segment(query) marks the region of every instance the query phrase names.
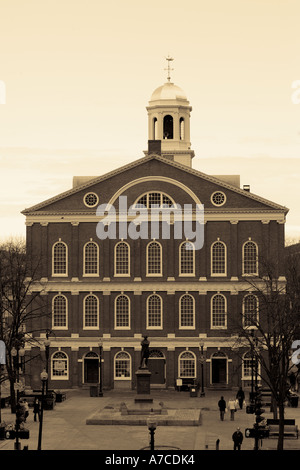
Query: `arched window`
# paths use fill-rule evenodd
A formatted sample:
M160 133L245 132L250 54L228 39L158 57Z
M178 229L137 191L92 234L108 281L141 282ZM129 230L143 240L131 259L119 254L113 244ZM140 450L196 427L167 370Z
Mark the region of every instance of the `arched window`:
M130 302L129 298L125 295L122 294L115 298L115 329L130 329Z
M212 297L211 302L211 327L216 329L221 328L226 328L227 326L226 300L225 296L221 294L217 294Z
M67 380L69 379L68 362L68 357L66 353L62 351L57 351L52 355L51 360L51 379L54 380Z
M255 295L251 294L246 294L243 300L243 326L246 327L255 327L257 326L258 318L258 299Z
M166 139L173 139L173 117L170 115L165 115L163 121L163 138Z
M167 194L160 192L149 192L140 196L139 197L134 204L135 209L136 208L144 208L151 209L151 207L166 208L173 207L171 206L176 207L176 205L174 201Z
M124 351L120 351L115 355L114 362L114 379L117 380L131 380L131 358L130 354Z
M121 241L122 242L118 242L115 246L115 276L129 276L130 274L130 248L127 242Z
M157 133L157 122L158 122L156 117L154 117L153 120L153 140L156 140L158 136Z
M195 354L189 351L185 351L180 354L179 359L179 377L184 378L195 378L196 376L196 358Z
M252 241L247 241L243 246L243 274L248 275L258 275L258 248L256 243Z
M98 329L99 327L99 302L98 297L92 294L90 294L84 298L84 313L83 328L86 329Z
M162 248L159 242L153 241L154 242L150 242L147 246L147 275L150 276L161 276L162 274Z
M95 276L99 275L99 249L98 245L94 242L90 241L84 245L84 251L83 255L84 263L84 273L83 271L84 276Z
M52 275L55 276L67 276L68 274L68 265L67 267L68 262L67 249L67 245L63 242L60 240L53 245L52 254Z
M179 122L180 134L180 140L184 140L184 136L185 126L184 119L185 118L181 117Z
M218 240L218 241L214 242L211 247L211 275L214 276L223 276L227 274L226 259L226 244Z
M242 362L242 380L247 381L250 386L250 380L254 380L257 378L258 383L261 379L261 367L260 363L254 353L253 356L250 350L243 355ZM247 386L247 383L245 382L245 386Z
M195 251L194 244L188 241L181 243L179 249L179 256L180 276L194 276L195 274Z
M195 327L195 304L194 297L189 294L185 294L180 297L179 306L179 327L182 329L194 329Z
M53 299L52 310L52 327L56 329L67 329L68 327L67 314L67 299L64 295L58 294L60 295L56 295Z
M159 295L153 294L147 298L147 328L161 329L162 327L162 299Z
M244 354L242 363L243 365L242 371L242 375L244 379L250 380L252 376L253 373L254 375L255 367L255 358L253 357L252 356L250 351L248 351L248 352Z

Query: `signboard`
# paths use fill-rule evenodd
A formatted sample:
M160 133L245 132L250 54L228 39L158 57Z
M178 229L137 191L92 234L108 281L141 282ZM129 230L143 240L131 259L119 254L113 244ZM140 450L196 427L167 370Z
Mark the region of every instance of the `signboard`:
M54 370L58 371L62 371L65 370L65 361L55 361L53 365Z
M176 381L176 385L179 387L182 386L182 379L177 379Z

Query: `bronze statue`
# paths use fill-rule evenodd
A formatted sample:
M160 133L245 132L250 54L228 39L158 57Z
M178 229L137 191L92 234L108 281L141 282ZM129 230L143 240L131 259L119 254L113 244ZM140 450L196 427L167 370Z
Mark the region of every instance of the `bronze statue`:
M147 338L149 337L147 336L143 336L144 338L142 342L141 343L142 348L141 353L141 360L139 369L140 368L148 368L149 349L149 345L150 343Z

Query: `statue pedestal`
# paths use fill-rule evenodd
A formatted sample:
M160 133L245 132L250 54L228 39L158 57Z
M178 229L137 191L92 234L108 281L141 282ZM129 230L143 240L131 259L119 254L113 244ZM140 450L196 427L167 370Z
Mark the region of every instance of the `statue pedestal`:
M135 372L137 381L137 394L141 394L145 395L146 394L150 394L150 383L151 373L148 368L143 368L139 369Z

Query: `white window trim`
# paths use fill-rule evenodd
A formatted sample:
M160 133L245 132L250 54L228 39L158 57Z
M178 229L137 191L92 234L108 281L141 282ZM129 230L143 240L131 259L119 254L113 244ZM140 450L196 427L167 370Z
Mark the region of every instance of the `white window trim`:
M146 329L149 330L162 330L163 328L163 300L161 296L157 294L152 293L147 297L146 308ZM161 322L160 326L149 326L149 299L154 295L156 295L160 300L160 324Z
M68 245L60 239L59 240L55 242L52 246L52 277L68 277ZM65 245L66 249L66 273L59 274L54 273L54 248L56 244L61 243Z
M214 294L211 298L210 304L211 316L211 322L210 329L215 330L226 330L227 328L227 300L225 295L220 293L216 293L218 294ZM225 318L225 325L223 326L213 326L213 299L218 295L222 296L225 300L225 310L224 314Z
M179 246L179 277L191 277L195 276L195 248L194 243L188 240L184 240ZM184 243L190 243L193 247L193 272L191 273L182 273L181 270L182 267L181 264L182 259L181 248Z
M226 243L218 239L211 244L210 253L211 251L211 277L227 277L227 248ZM216 243L220 243L224 246L225 250L225 272L223 273L214 273L213 270L213 247Z
M121 294L117 295L114 301L114 329L117 330L130 330L131 328L131 305L130 298L125 294ZM125 296L128 300L128 326L121 326L121 327L116 325L116 321L117 319L116 315L117 311L116 309L117 305L117 299L121 296Z
M68 300L66 296L63 294L59 293L55 295L52 300L52 329L55 330L68 330ZM66 326L62 327L63 326L54 326L54 301L57 296L61 296L65 298L66 304Z
M163 271L162 252L162 247L161 243L156 240L152 240L147 244L146 251L146 277L162 277L163 275ZM156 243L159 245L160 249L160 273L155 273L153 274L149 273L149 257L148 255L149 247L151 243Z
M131 258L131 252L129 243L125 241L121 240L115 244L114 251L114 277L130 277L131 267L131 262L130 264ZM123 243L127 245L128 249L128 273L124 274L118 274L116 271L116 256L117 246L121 243Z
M88 240L90 241L86 242L83 248L83 277L99 277L99 246L95 241L91 240ZM86 246L90 243L94 243L92 244L96 245L97 251L97 273L91 274L87 274L85 273L86 267L86 252L85 254Z
M99 202L99 197L95 192L91 191L90 191L86 193L85 194L83 198L84 205L89 208L93 208L97 206ZM86 203L85 199L88 194L92 194L96 196L97 200L97 202L93 205L92 206L87 204Z
M248 352L249 353L249 351L243 354L242 359L242 375L241 380L248 381L252 380L252 375L244 375L244 366L245 354L246 356ZM257 367L258 375L257 373L258 377L257 378L259 382L261 379L261 364L262 363L258 362L258 369ZM247 358L245 358L251 360L251 357ZM254 372L253 371L255 377L255 370Z
M115 354L114 358L113 367L114 381L131 381L132 379L132 359L130 354L126 351L119 351ZM128 355L129 359L130 369L130 376L128 377L116 377L116 363L117 359L116 359L118 354L120 353L122 352Z
M135 201L133 205L134 209L137 203L142 197L147 196L147 204L146 209L150 210L151 212L151 208L149 208L149 194L154 193L160 193L162 198L162 196L164 196L168 197L171 200L173 208L176 208L177 206L173 198L168 195L168 194L163 192L159 190L160 191L151 190L153 191L149 191L145 192L138 197Z
M68 354L64 351L58 350L60 351L55 351L51 356L50 364L51 372L51 380L69 380L69 359ZM65 376L54 376L53 373L53 356L58 352L62 353L66 356L67 364L67 375Z
M197 359L195 353L192 351L187 351L185 350L180 353L178 357L178 378L183 378L181 379L190 378L196 378L197 376ZM192 376L181 376L180 374L180 370L181 356L187 352L188 352L194 356L194 362L195 368L194 366L195 374ZM191 358L190 360L192 360Z
M242 248L242 276L247 277L249 277L258 276L258 259L259 255L258 248L258 244L254 241L250 239L249 239L243 243ZM245 245L249 242L251 242L256 245L256 272L254 273L245 273L244 270L245 266L244 262L245 260L244 253L245 249L244 251Z
M182 295L181 296L179 299L179 329L182 330L195 330L195 300L194 296L188 293L186 293ZM193 302L193 326L182 326L181 322L182 320L182 316L181 301L184 296L186 296L186 295L190 296L192 298Z
M94 293L90 293L86 295L83 300L83 330L99 330L99 299ZM90 296L92 296L96 298L97 302L97 326L89 327L85 326L86 305L85 301Z
M226 195L223 191L219 190L215 191L211 194L211 203L216 207L221 207L225 204L227 199ZM216 193L220 193L224 195L224 202L221 204L217 204L213 201L213 197Z
M254 296L256 299L256 307L257 305L256 312L256 321L258 324L259 320L259 300L257 296L251 292L247 293L249 294L244 295L242 303L242 316L243 328L248 330L249 329L256 329L257 331L257 327L258 326L254 325L245 326L245 299L250 295Z

